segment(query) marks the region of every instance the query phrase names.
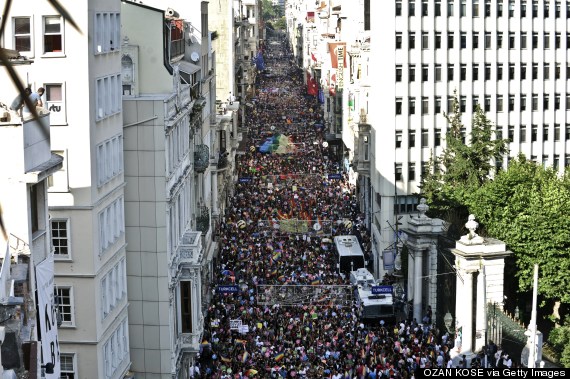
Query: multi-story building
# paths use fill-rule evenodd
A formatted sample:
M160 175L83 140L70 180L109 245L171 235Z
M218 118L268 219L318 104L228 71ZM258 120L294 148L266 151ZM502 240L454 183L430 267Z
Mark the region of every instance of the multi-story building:
M224 112L216 112L216 52L212 45L219 35L209 29L207 2L182 4L180 9L161 9L145 4L127 1L122 3L122 57L125 148L127 258L132 370L140 378L186 378L192 371L195 356L199 352L204 328L203 320L211 294L212 268L217 246L214 238L219 217L224 210L228 189L232 181L229 136L237 126L236 110L240 103L227 104Z
M33 88L45 87L43 101L50 112L51 151L63 158L62 168L52 176L47 188L52 242L55 259L55 284L61 318L59 333L59 347L67 375L98 378L122 378L127 374L130 363L128 329L125 249L122 110L120 19L120 2L116 0L93 0L78 2L66 2L65 7L77 25L78 30L45 0L34 0L30 2L13 2L9 14L5 15L8 25L5 31L3 45L19 51L24 56L34 59L33 68L23 69L22 74Z
M25 112L22 117L16 112L0 108L0 155L5 163L0 168L0 255L2 262L0 273L0 339L1 353L0 373L2 377L55 378L65 375L69 356L60 352L56 301L54 297L54 258L50 237L50 222L48 214L47 189L51 175L62 167L62 157L50 151L50 116L47 110L38 108L39 118ZM16 70L22 75L30 66L15 66ZM16 95L16 90L7 86ZM56 291L59 298L60 292L58 287ZM15 65L22 62L14 61Z

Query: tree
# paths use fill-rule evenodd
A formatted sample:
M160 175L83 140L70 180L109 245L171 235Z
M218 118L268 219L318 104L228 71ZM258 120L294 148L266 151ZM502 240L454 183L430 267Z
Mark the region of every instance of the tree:
M548 340L560 354L560 363L562 363L564 367L570 367L570 318L567 317L565 320L564 325L554 329L550 332Z
M541 165L527 161L522 154L517 159L510 162L508 169L497 174L493 181L486 181L473 195L466 199L470 212L475 214L488 233L494 237L504 241L515 256L519 289L523 291L532 289L533 275L533 264L538 264L540 268L540 276L538 292L546 298L564 303L570 303L570 277L560 274L570 272L570 187L570 175L559 177L552 168L545 168Z
M493 125L478 105L473 116L469 138L469 144L464 143L462 117L456 92L455 91L452 106L452 114L444 114L450 128L446 134L446 146L440 157L433 156L428 163L428 173L422 176L421 185L421 195L427 199L437 216L441 216L449 210L465 207L466 200L474 190L490 179L493 167L492 163L494 159L507 153L507 141L502 139L493 139Z

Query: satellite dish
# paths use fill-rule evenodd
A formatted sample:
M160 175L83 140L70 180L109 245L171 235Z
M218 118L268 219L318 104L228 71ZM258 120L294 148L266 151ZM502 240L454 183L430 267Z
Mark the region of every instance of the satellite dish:
M199 54L196 52L192 52L190 56L191 60L194 62L198 62L199 58Z

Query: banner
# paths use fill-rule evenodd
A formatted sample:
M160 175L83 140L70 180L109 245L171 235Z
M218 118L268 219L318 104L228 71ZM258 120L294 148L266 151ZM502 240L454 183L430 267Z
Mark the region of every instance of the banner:
M343 66L345 68L347 68L346 49L346 43L344 42L337 42L333 43L329 43L329 52L331 59L331 64L332 68L338 68L339 57L339 53L342 56ZM340 53L339 51L339 47L340 49Z
M36 266L36 284L38 304L39 326L41 341L41 364L44 365L51 363L54 367L53 374L46 374L44 378L51 379L60 379L60 359L57 320L57 311L54 299L54 263L53 254Z

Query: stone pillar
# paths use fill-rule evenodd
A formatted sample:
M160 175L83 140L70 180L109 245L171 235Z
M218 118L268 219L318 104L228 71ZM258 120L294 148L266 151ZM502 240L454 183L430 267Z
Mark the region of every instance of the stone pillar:
M413 303L413 317L418 321L416 322L421 323L423 318L422 311L422 291L423 269L422 271L423 263L423 251L415 251L413 255L414 259L414 280Z
M211 173L211 185L212 199L212 203L211 207L213 216L214 215L219 215L218 200L218 175L215 171Z
M486 290L486 281L485 266L483 265L479 271L477 278L477 288L476 311L476 322L475 345L475 351L479 351L485 346L486 342L487 317L486 316L487 311Z
M463 282L464 286L462 307L463 311L462 334L461 354L465 354L473 352L472 344L473 345L473 296L473 271L467 271L463 276Z
M464 309L463 304L464 283L463 278L465 276L465 272L457 270L456 275L456 295L455 318L454 322L455 330L454 332L456 335L464 320L464 317L462 313ZM456 341L455 347L458 348L457 344L460 341ZM457 266L457 259L456 261L456 268Z

